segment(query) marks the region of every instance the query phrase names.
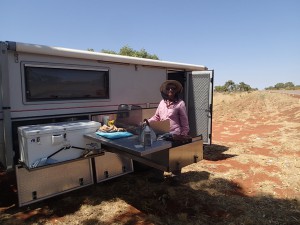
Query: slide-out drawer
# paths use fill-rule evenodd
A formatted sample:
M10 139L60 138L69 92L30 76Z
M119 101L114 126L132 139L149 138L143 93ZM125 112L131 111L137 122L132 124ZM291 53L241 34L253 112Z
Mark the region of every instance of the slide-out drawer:
M191 164L195 163L203 159L203 140L199 138L199 139L195 138L192 142L187 144L157 152L147 156L147 158L158 164L163 165L168 168L168 171L174 171L179 170L184 167Z
M87 158L85 159L75 160L53 165L41 167L34 169L29 170L21 165L17 165L16 168L17 185L18 191L19 206L23 206L29 204L64 193L84 187L90 185L94 184L93 178L91 158Z
M133 172L133 166L132 159L126 157L121 155L109 152L105 152L105 154L94 158L95 162L96 181L97 183L120 176Z

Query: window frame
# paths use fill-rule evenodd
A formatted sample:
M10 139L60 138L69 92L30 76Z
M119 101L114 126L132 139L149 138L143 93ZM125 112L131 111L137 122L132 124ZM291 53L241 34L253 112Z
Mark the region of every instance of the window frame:
M22 84L22 95L23 103L28 105L45 104L49 104L66 103L66 102L70 103L74 102L78 103L82 102L105 101L110 101L111 92L110 83L110 68L106 67L101 67L81 65L63 64L58 64L35 62L21 62L21 72L22 78L21 76ZM64 69L88 71L103 71L108 73L104 75L106 80L104 86L105 84L106 90L105 88L106 95L103 97L98 97L100 98L95 97L91 98L92 97L86 98L82 97L78 98L71 98L73 97L68 98L54 99L56 98L42 99L32 100L28 99L26 92L27 91L26 68L28 68L29 67L56 69Z

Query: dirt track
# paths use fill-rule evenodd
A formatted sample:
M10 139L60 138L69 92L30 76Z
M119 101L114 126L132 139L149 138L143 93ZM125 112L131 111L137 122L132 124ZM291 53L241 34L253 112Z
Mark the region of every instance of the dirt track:
M280 93L292 95L300 95L300 90L279 90L275 91L277 90L272 91L274 90L270 91L270 92L275 93Z

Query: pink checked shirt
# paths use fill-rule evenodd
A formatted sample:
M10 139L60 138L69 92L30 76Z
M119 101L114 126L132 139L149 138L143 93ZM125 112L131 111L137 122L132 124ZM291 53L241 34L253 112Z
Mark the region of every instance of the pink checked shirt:
M171 134L182 135L188 135L189 131L189 126L186 108L184 101L180 100L177 102L172 104L168 107L166 102L165 100L161 100L157 109L155 115L148 120L149 122L154 121L163 121L169 119L170 121L170 132Z

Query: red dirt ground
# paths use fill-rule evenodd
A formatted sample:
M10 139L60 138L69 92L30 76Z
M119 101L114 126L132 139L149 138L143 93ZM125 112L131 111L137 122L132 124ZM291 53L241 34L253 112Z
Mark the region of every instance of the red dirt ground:
M245 147L243 154L254 155L270 161L286 156L296 157L300 157L300 151L295 151L295 149L284 149L284 151L274 151L274 149L281 149L283 144L283 143L275 140L279 130L285 130L286 133L288 129L281 124L269 124L273 121L277 121L281 118L285 118L287 121L295 123L300 123L300 118L296 118L295 114L300 112L300 107L295 107L295 108L284 110L277 114L272 116L270 115L260 118L258 113L255 118L250 118L242 122L234 120L219 121L216 119L213 124L213 142L217 144L225 145L229 147L238 146ZM241 174L245 174L242 179L240 178L235 178L231 180L237 183L243 190L243 194L250 196L254 196L261 193L260 188L262 183L270 182L274 184L273 193L277 198L300 198L300 192L293 187L286 187L282 188L285 180L280 179L280 176L274 176L273 173L280 174L284 173L281 168L276 165L256 163L252 158L245 162L240 162L240 159L236 159L234 158L225 158L221 160L213 161L204 159L201 163L205 166L209 166L210 170L215 173L225 173L232 169L239 170ZM263 140L275 136L274 140L270 140L259 147L252 146L251 142L255 139ZM248 174L252 167L261 172L259 172ZM294 130L300 134L300 129L298 125ZM295 148L299 148L299 146L294 146ZM277 188L277 186L281 186L281 188Z

